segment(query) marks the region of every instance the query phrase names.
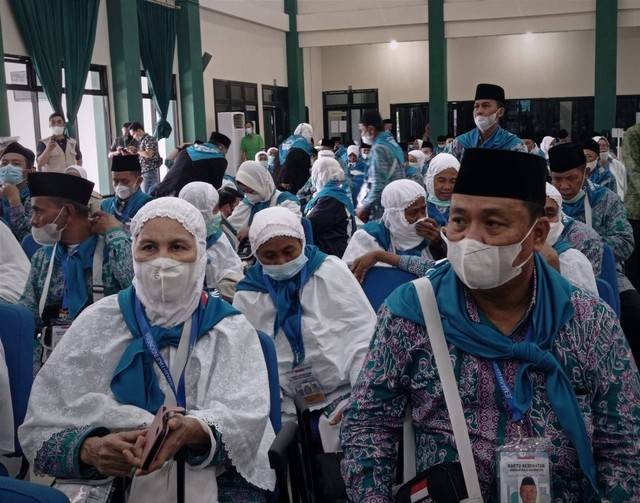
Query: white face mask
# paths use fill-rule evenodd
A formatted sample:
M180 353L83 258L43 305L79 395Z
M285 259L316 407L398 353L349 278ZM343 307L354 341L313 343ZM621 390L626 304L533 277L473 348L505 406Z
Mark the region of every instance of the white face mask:
M149 261L141 262L134 261L134 272L140 286L144 291L145 296L155 304L170 304L174 303L179 304L185 293L189 291L195 266L195 262L182 262L172 259L164 257L160 257Z
M592 172L595 168L597 164L597 160L594 160L586 163L586 167L589 172Z
M246 135L252 135L253 133L253 128L245 128L245 131Z
M606 152L600 152L599 157L601 162L605 163L608 161L608 157L609 155L608 151L604 151Z
M550 222L550 229L546 239L546 242L552 247L558 240L563 231L564 227L560 217L557 222Z
M51 126L50 129L52 135L57 136L62 135L64 132L64 127L62 126Z
M470 238L464 238L456 242L450 241L443 233L442 237L447 245L447 258L459 279L469 288L473 290L489 290L503 285L520 274L524 265L531 259L533 253L519 265L514 266L513 262L522 250L522 244L529 236L535 225L535 221L524 238L519 242L509 245L498 246L486 244Z
M262 202L262 198L259 194L255 193L245 193L245 196L250 203L255 204Z
M382 220L384 224L389 230L391 234L391 240L395 248L400 251L410 250L421 244L425 239L416 233L416 226L419 221L413 223L409 223L404 214L404 210L392 210L383 212Z
M483 116L479 115L474 117L474 121L476 125L482 132L486 131L496 124L497 120L497 112L487 116Z
M362 153L361 155L364 160L368 159L369 157L369 153Z
M262 264L262 268L264 273L273 279L277 281L287 280L292 278L302 270L308 260L306 255L303 250L299 256L292 260L284 264L276 265L268 265Z
M122 200L125 200L129 198L135 192L134 188L131 187L123 184L119 184L114 187L115 193L118 198Z
M268 154L268 164L273 164L275 161L275 155Z
M58 229L56 221L64 209L62 207L52 222L46 224L40 227L32 226L31 231L32 236L35 242L43 246L53 245L60 241L63 232L66 226L61 229Z
M258 161L263 167L267 168L268 166L268 161L266 160L260 160L262 161Z
M419 168L417 167L419 167L419 163L415 162L410 162L407 164L411 167Z
M361 138L362 142L367 144L368 145L372 145L375 139L373 136L367 133L366 133L361 136Z

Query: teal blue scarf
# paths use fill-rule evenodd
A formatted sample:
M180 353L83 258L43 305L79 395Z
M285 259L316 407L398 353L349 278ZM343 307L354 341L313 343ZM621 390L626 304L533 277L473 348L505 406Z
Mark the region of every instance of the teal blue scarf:
M519 137L507 131L500 127L498 127L494 133L486 140L482 140L480 130L476 128L457 137L456 140L465 148L482 148L493 149L510 150L522 142Z
M118 297L118 303L125 322L133 338L125 350L114 371L111 381L111 390L116 400L122 404L135 406L146 410L153 414L164 404L165 397L159 386L158 380L154 368L154 361L145 344L135 316L135 290L133 286L119 292ZM200 324L198 328L198 338L206 334L225 317L240 314L237 310L223 300L215 297L203 295L202 299L197 309ZM183 323L171 328L151 326L152 335L159 350L167 346L177 347L181 338Z
M533 396L533 383L529 371L536 370L542 372L546 378L547 396L565 433L576 450L581 468L593 487L597 492L596 471L592 448L580 410L570 381L552 351L556 334L575 315L570 295L574 288L540 257L537 253L534 258L537 278L535 302L530 317L532 337L530 342L514 342L500 332L485 318L480 324L472 321L467 312L464 287L447 261L427 273L435 291L445 336L448 343L473 356L493 361L500 360L517 360L521 362L516 377L514 391L514 407L523 414L530 408ZM394 315L402 317L424 326L422 311L413 284L407 284L394 291L386 301L387 306Z
M305 215L311 212L311 211L315 206L318 200L323 197L332 197L344 205L349 214L353 216L355 212L354 211L353 203L351 198L348 194L346 189L339 182L332 180L327 183L320 191L316 192L311 200L307 204L305 208Z

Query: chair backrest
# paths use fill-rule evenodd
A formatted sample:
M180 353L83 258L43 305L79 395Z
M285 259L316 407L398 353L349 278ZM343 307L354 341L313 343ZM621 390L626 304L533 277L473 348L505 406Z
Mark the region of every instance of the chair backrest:
M617 270L615 257L613 251L608 245L604 245L603 250L602 268L600 278L608 283L612 291L612 300L614 304L610 304L618 315L620 315L620 305L619 292L617 278Z
M600 298L610 306L616 313L619 318L619 312L617 311L619 308L619 299L616 299L612 289L608 282L600 278L596 278L596 282Z
M272 426L276 434L281 430L281 401L278 368L277 355L274 341L270 336L263 332L257 331L267 367L270 392L270 418Z
M35 329L35 324L33 314L23 306L19 305L0 303L0 339L4 347L6 364L8 370L14 420L15 431L23 422L26 412L33 379L33 345ZM22 453L18 443L18 438L16 433L16 453Z
M69 499L60 491L51 487L26 481L13 479L8 477L0 477L0 501L4 502L19 503L69 503Z
M398 287L408 282L415 280L417 276L411 273L392 267L373 266L366 274L362 283L362 287L370 303L376 312L380 306L389 295Z
M314 245L314 243L313 228L310 220L302 216L301 221L305 235L306 244L310 245Z
M36 243L31 234L27 234L22 240L21 244L22 248L29 259L30 259L41 246L40 244Z

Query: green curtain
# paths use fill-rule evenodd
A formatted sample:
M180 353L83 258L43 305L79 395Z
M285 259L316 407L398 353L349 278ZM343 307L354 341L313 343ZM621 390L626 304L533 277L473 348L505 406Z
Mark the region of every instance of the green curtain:
M172 85L172 75L176 37L176 22L175 9L167 7L144 0L138 0L138 13L141 61L146 72L157 112L160 117L157 124L155 135L158 139L169 137L172 130L171 125L166 121L171 97Z
M62 31L64 46L65 92L67 110L67 132L70 136L74 136L72 126L75 122L77 113L81 103L92 56L93 48L95 43L96 29L100 0L63 0L65 12L62 25Z
M10 0L10 4L27 50L32 59L36 73L49 102L54 110L59 113L63 112L61 99L62 93L63 41L60 30L62 23L63 0Z
M63 113L62 100L62 72L63 66L65 71L65 90L67 110L67 134L75 136L72 126L81 102L95 42L96 27L100 0L10 0L12 9L28 53L31 57L36 73L50 104L56 112Z

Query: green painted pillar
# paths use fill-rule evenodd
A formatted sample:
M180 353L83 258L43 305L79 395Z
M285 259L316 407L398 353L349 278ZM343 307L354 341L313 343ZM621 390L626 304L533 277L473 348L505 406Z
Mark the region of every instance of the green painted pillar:
M618 0L596 0L595 58L594 122L594 130L599 133L605 130L609 131L615 127L616 114L617 50L617 32Z
M206 130L206 123L202 61L202 50L199 5L199 0L178 0L177 5L177 32L179 75L179 88L182 124L182 136L185 141L191 142L196 139L206 141L208 137Z
M131 0L107 0L109 39L114 108L117 134L120 134L120 127L124 122L135 121L143 122L142 94L141 87L141 68L139 54L139 41L137 3Z
M287 71L288 89L289 110L290 116L288 120L293 130L299 123L306 121L305 106L304 85L303 55L302 50L299 46L299 39L297 27L297 0L285 0L285 13L289 15L289 30L286 36Z
M429 111L430 137L433 143L438 135L448 135L448 109L447 86L447 45L445 35L444 8L444 0L428 0L428 36L429 58L428 66L429 76Z
M10 136L10 126L8 108L7 90L5 73L3 70L0 74L0 136ZM4 51L3 46L1 24L0 26L0 61L4 62Z

